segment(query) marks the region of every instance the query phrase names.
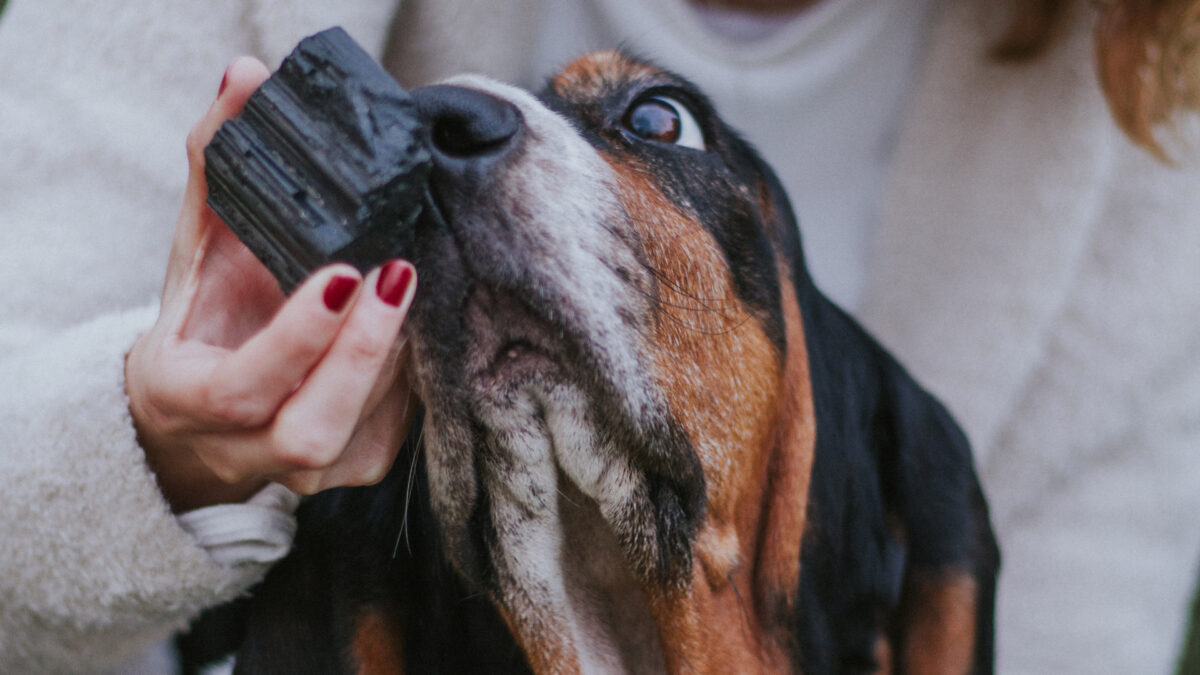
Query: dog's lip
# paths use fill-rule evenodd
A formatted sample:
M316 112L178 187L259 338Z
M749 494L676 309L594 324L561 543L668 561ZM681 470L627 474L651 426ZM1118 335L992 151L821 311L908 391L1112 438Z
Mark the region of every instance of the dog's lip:
M555 311L538 308L528 300L534 295L520 288L496 280L485 265L473 264L469 259L460 259L458 273L465 290L459 312L460 329L465 331L467 352L460 363L467 378L493 383L551 371L568 364L565 327L554 320ZM452 246L462 255L463 248L454 231L455 210L448 206L448 200L436 181L432 179L426 187L423 201L426 226L434 228L450 239Z
M468 359L470 375L495 377L528 373L530 368L541 370L565 364L564 331L541 313L536 311L521 299L522 294L476 281L468 294L463 313L464 326L470 337L470 349L475 353Z
M499 348L487 367L480 375L482 380L493 382L502 380L513 381L548 373L558 370L560 361L548 352L523 339L517 338L507 342Z
M544 354L544 350L531 343L527 338L512 338L501 344L492 360L494 363L499 364L509 361L514 361L521 358L527 354Z

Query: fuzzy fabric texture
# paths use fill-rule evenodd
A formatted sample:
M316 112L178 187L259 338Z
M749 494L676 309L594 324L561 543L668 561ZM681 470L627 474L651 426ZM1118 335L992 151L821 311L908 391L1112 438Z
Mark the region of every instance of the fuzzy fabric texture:
M987 61L986 1L943 4L898 140L860 317L958 416L973 440L1005 554L999 597L999 670L1003 673L1167 673L1172 667L1200 552L1200 325L1200 173L1193 162L1175 170L1154 162L1124 139L1110 121L1092 73L1089 27L1083 24L1044 60L1026 69ZM9 485L0 513L0 670L42 672L91 669L163 634L190 614L244 588L261 571L217 565L171 519L140 459L123 406L120 361L132 338L149 323L159 284L185 175L183 137L215 94L222 67L237 53L257 53L272 66L303 35L339 22L373 51L381 47L395 3L385 0L342 3L218 0L190 8L138 0L99 9L81 0L11 0L0 21L0 259L0 464ZM410 86L466 69L524 83L532 81L532 30L543 30L541 0L406 0L387 57ZM656 39L653 25L624 41L635 49Z
M137 0L104 7L78 0L11 0L0 16L0 258L0 466L5 486L0 518L0 673L98 672L125 661L182 626L202 610L244 592L290 544L292 500L269 491L253 503L197 511L178 519L170 513L137 443L124 387L124 358L136 337L152 324L186 174L185 136L216 94L225 64L241 53L257 55L272 67L304 36L339 23L378 55L395 2L371 0L342 3L222 0L192 5Z
M998 605L998 666L1001 673L1173 673L1200 558L1200 269L1200 156L1182 158L1179 168L1162 165L1131 144L1111 122L1092 72L1092 29L1085 21L1042 61L1027 69L988 62L980 55L988 37L972 2L947 6L897 149L863 312L868 325L956 415L971 436L1004 554Z
M118 655L129 653L183 626L201 598L207 603L230 598L262 572L262 565L221 567L179 527L164 501L136 443L123 386L124 355L134 337L154 320L154 309L106 316L58 334L3 361L0 370L0 415L4 451L0 464L7 486L0 508L0 540L6 541L0 585L0 661L7 672L43 672L92 668ZM48 660L52 648L64 651Z

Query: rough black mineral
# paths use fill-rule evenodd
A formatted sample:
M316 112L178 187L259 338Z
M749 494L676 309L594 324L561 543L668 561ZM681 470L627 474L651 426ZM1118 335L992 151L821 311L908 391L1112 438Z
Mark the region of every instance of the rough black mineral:
M209 205L270 270L288 293L315 269L331 261L344 261L365 271L382 261L411 252L414 222L420 212L431 160L412 98L340 28L332 28L302 40L280 68L252 94L240 116L224 123L205 150Z

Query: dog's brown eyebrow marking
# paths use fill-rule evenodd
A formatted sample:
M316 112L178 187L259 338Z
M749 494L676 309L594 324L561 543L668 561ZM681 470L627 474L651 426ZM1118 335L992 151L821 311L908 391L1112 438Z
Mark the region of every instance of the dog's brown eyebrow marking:
M640 79L652 78L663 74L663 70L647 65L634 62L619 51L609 50L594 53L577 60L554 76L550 81L550 88L563 97L572 100L595 98L610 93L617 88Z

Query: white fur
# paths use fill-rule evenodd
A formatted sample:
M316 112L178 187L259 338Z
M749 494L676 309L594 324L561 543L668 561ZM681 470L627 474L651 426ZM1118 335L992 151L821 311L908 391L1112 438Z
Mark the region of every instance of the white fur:
M622 389L620 398L634 420L641 420L662 405L649 381L645 360L637 351L637 338L622 331L618 307L641 303L610 269L621 262L636 271L638 264L613 230L623 224L612 170L568 122L545 108L527 91L482 78L468 76L451 79L449 83L485 91L517 105L523 114L529 137L519 172L511 172L505 181L512 183L509 194L518 195L530 215L518 235L553 252L532 274L544 281L547 293L562 294L555 306L571 312L580 333L586 335L603 361L603 373Z
M615 586L638 592L620 544L642 546L645 558L654 559L653 525L628 518L635 510L652 514L645 484L621 449L601 443L593 412L592 383L554 372L515 389L501 376L482 375L468 383L470 408L487 430L482 448L444 445L446 430L435 429L427 436L431 491L440 517L453 538L461 534L468 512L461 495L473 489L475 467L480 467L498 543L492 554L507 607L522 630L574 652L585 672L620 672L625 648L641 650L644 638L625 640L626 626L614 626L608 615L614 609L602 601ZM519 256L515 273L535 297L527 300L554 312L549 319L587 342L585 349L597 363L592 377L606 381L630 420L658 422L666 407L654 384L640 333L621 320L619 312L647 317L650 303L612 270L619 265L636 272L640 265L618 230L628 226L619 203L611 169L565 120L547 110L527 92L478 77L457 77L448 83L484 91L518 106L525 123L523 144L515 156L520 161L495 179L483 200L518 207L526 217L504 225L492 224L486 235L497 237L509 255ZM586 533L566 533L559 501L565 490L578 488L581 501L594 501L603 520L572 516L574 523L585 523L611 546L594 549L600 576L566 572L580 554L565 548L570 535L591 539ZM502 337L489 337L462 356L468 372L485 373ZM437 408L430 413L434 424L457 426L462 424ZM489 307L472 305L468 313L488 313ZM464 444L468 436L452 430L448 433ZM437 377L437 371L423 371L422 378Z
M905 122L892 182L865 313L872 327L956 410L988 457L984 473L1007 554L1000 590L1000 672L1167 672L1179 638L1200 544L1196 409L1200 409L1192 300L1200 279L1195 259L1200 175L1191 165L1179 173L1153 164L1126 144L1098 103L1086 35L1074 35L1065 49L1052 51L1052 71L989 65L982 55L989 38L977 21L985 2L946 3ZM98 7L79 0L10 0L0 19L0 176L0 359L27 360L33 346L94 317L144 305L157 293L184 177L182 138L213 97L223 66L238 53L257 53L274 65L284 46L322 25L296 25L290 17L321 17L335 5L314 0L219 0L194 6L137 0ZM402 27L398 51L421 82L468 68L527 83L530 41L514 36L538 28L544 0L404 0L404 10L417 16ZM79 602L68 609L79 631L40 630L27 636L30 669L0 659L6 669L51 672L71 664L96 665L159 628L118 624L94 606ZM177 585L184 568L165 564L137 590L149 607L197 608L215 598ZM351 0L336 4L337 15L360 17L348 29L374 51L388 26L393 0ZM91 430L74 429L57 452L94 454L120 468L137 449L131 441L101 450ZM5 463L47 450L31 441L43 431L28 424L0 430ZM61 512L47 511L48 529L20 545L32 559L50 562ZM1024 222L1069 245L1021 255L1016 227ZM96 541L95 569L121 569L121 540ZM108 582L88 568L70 570L80 597ZM0 609L0 635L12 635L24 617L7 601ZM10 485L8 489L46 504L51 483ZM65 579L50 571L27 580L32 598ZM1056 178L1018 180L1033 163L1048 161ZM644 34L625 36L636 50L656 35L648 25ZM12 558L0 553L0 579L7 579ZM1041 296L1060 298L1048 314L1039 309ZM112 511L112 523L145 517ZM114 241L124 246L119 266L112 263ZM1001 291L1009 284L1024 290L1011 300ZM25 503L16 497L0 501L0 510ZM150 476L127 474L149 490ZM254 576L233 569L242 587ZM670 64L686 74L697 64ZM1114 261L1129 271L1106 273ZM1047 201L1050 186L1062 197Z

